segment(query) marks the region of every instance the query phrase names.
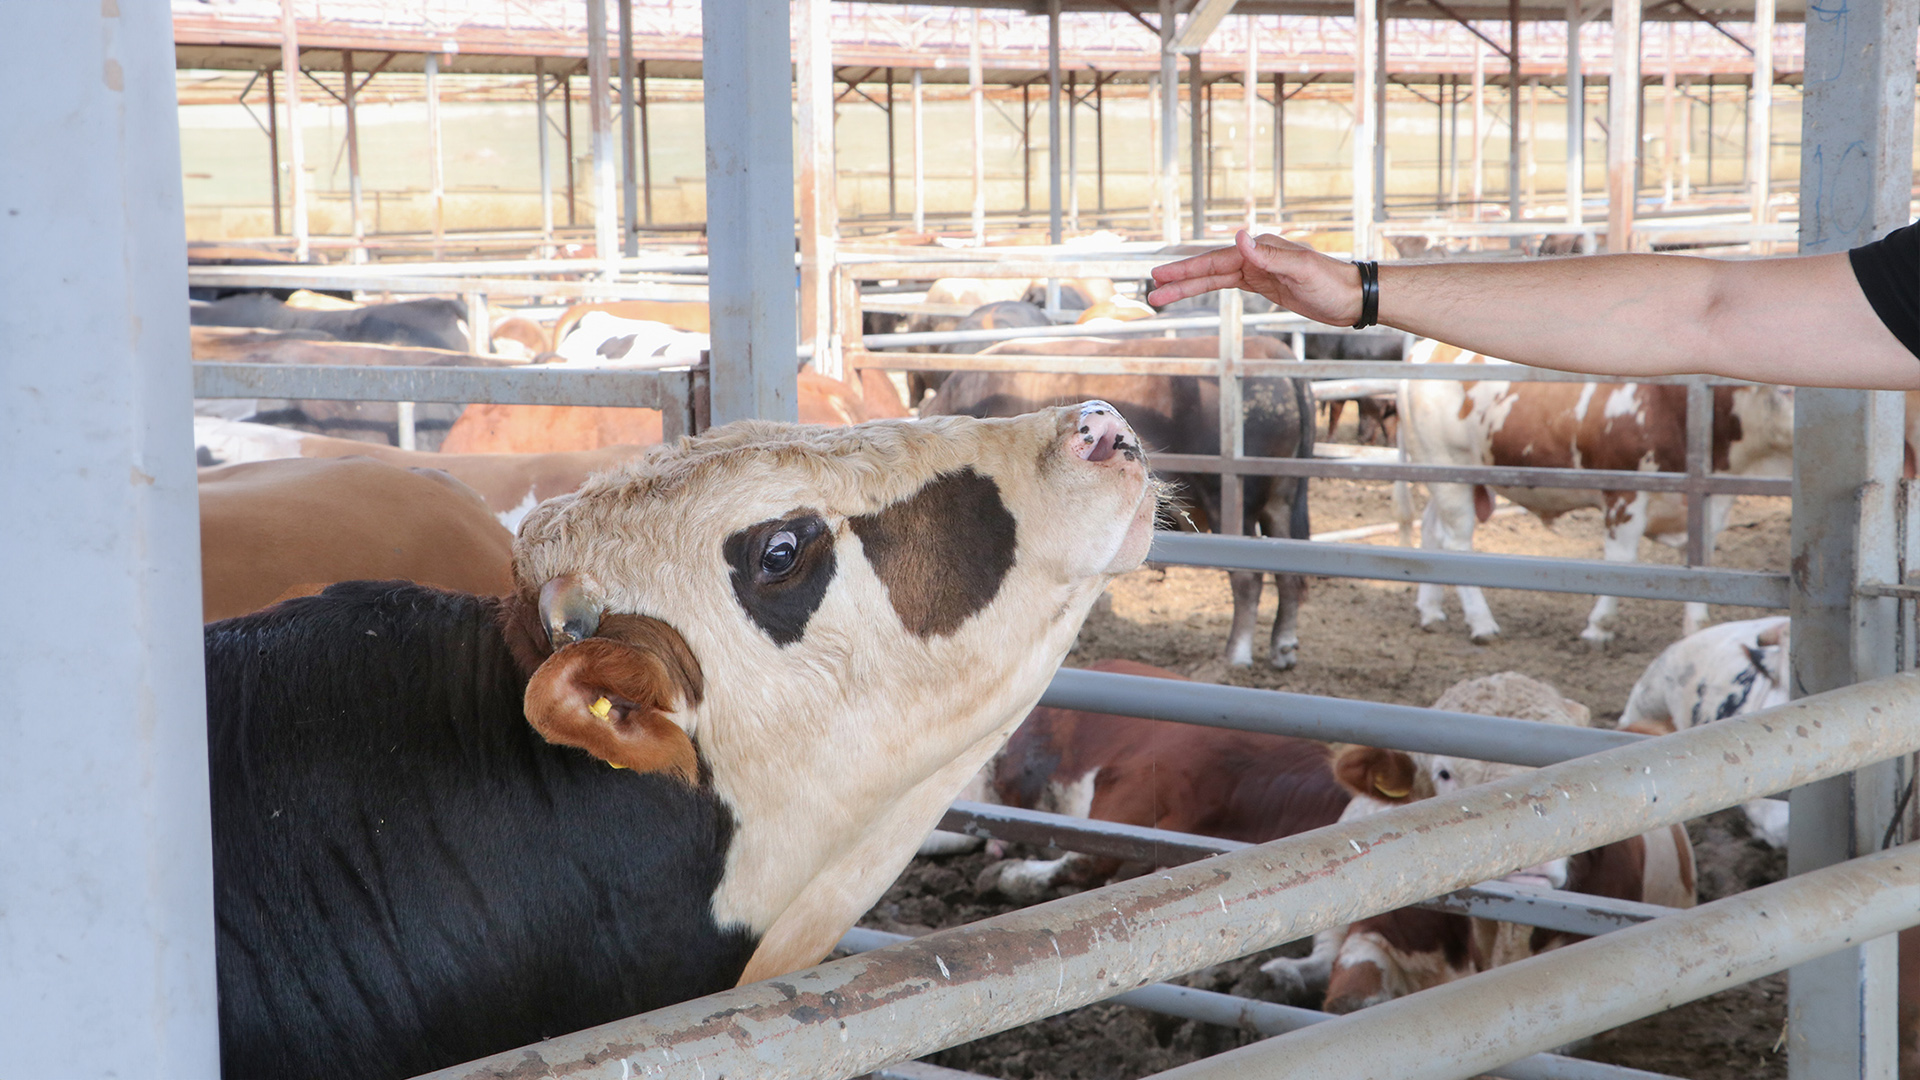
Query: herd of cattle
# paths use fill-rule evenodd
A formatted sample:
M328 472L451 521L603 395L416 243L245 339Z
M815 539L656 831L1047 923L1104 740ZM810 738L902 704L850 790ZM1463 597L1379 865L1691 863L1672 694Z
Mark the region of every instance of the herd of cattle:
M816 963L897 877L954 796L1251 842L1271 840L1508 775L1507 766L1033 706L1108 580L1141 564L1155 523L1213 530L1221 520L1217 474L1150 475L1150 453L1219 454L1218 383L1206 378L957 372L909 387L872 370L846 382L801 372L801 428L746 422L662 447L659 415L632 410L477 405L448 415L438 451L399 451L364 413L333 424L311 402L212 403L198 418L223 1051L227 1075L412 1075ZM1407 458L1427 463L1683 470L1685 395L1663 386L1406 380L1392 409ZM1566 937L1409 908L1319 935L1309 957L1267 964L1277 994L1347 1012L1564 944ZM336 363L460 362L473 335L463 306L442 300L346 309L246 297L195 307L196 353L286 362L324 345ZM1699 628L1690 609L1687 631L1636 683L1619 726L1657 735L1784 701L1785 618ZM704 307L606 304L571 310L554 328L510 318L489 327L496 351L527 361L624 368L691 363L706 346ZM1497 493L1547 518L1586 505L1604 511L1607 559L1635 559L1640 540L1685 532L1678 495L1431 484L1421 544L1465 550ZM1677 826L1546 865L1516 869L1515 882L1679 907L1695 903L1693 853ZM1791 465L1791 393L1747 387L1715 391L1712 449L1718 471L1779 476ZM1310 380L1259 376L1244 385L1247 455L1312 457L1318 420ZM1587 709L1511 672L1455 686L1435 707L1553 723L1588 724ZM1071 852L1056 859L996 861L977 884L1019 900L1144 870ZM1241 533L1309 538L1306 479L1246 476ZM989 353L1213 357L1214 337L1000 342ZM1235 573L1228 662L1250 664L1261 576ZM1282 574L1268 662L1298 664L1301 580ZM1147 310L1092 284L1064 290L1093 319L1131 320ZM1033 325L1046 320L1025 298L983 303L970 326ZM1762 799L1746 808L1757 836L1783 844L1785 804ZM1474 640L1499 633L1479 590L1460 590ZM1412 362L1500 364L1421 342ZM1615 607L1601 597L1581 637L1606 642ZM1278 339L1248 335L1248 357L1290 358ZM1420 625L1440 623L1439 587L1420 589ZM1109 661L1095 669L1179 679L1139 663ZM1903 1047L1920 1056L1913 1018L1903 1016ZM1717 496L1707 516L1717 532L1730 500Z

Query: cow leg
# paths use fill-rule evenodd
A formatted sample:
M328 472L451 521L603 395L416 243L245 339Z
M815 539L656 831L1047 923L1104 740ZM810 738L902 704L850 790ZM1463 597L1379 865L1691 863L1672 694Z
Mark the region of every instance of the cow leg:
M1233 599L1233 615L1226 651L1226 658L1229 666L1244 667L1252 664L1252 640L1257 618L1258 605L1263 586L1264 574L1248 571L1230 571L1229 576Z
M1276 479L1269 485L1268 495L1257 517L1257 523L1264 536L1293 539L1310 539L1310 524L1306 511L1307 485L1304 479L1296 481ZM1296 666L1298 651L1298 611L1306 590L1305 577L1295 574L1274 574L1278 607L1271 631L1269 661L1278 670L1289 670Z
M1305 958L1282 957L1263 963L1259 969L1273 984L1275 993L1281 1000L1295 1004L1317 1003L1324 994L1331 976L1332 966L1344 942L1348 927L1344 925L1320 931L1314 935L1312 952Z
M1273 667L1280 670L1289 670L1296 666L1299 642L1297 628L1298 611L1304 588L1304 579L1298 574L1275 574L1278 607L1270 638L1270 661Z
M1472 552L1475 512L1471 485L1430 484L1428 504L1423 519L1421 545L1424 549ZM1494 619L1481 588L1461 585L1457 590L1472 642L1484 645L1500 634L1500 628ZM1432 629L1446 619L1441 604L1444 586L1423 583L1419 588L1416 601L1422 629Z
M1648 524L1649 492L1628 493L1610 492L1607 496L1606 520L1607 530L1602 555L1608 562L1632 562L1638 560L1640 544ZM1610 628L1618 609L1618 599L1612 596L1599 596L1590 614L1587 625L1579 637L1592 645L1603 646L1612 641L1615 635Z

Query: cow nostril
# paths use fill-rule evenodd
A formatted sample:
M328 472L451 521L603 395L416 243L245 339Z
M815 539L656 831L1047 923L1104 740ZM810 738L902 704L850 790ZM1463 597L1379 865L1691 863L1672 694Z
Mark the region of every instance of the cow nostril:
M1117 449L1121 447L1123 442L1118 433L1110 431L1101 434L1086 451L1084 458L1090 462L1101 462L1113 457Z

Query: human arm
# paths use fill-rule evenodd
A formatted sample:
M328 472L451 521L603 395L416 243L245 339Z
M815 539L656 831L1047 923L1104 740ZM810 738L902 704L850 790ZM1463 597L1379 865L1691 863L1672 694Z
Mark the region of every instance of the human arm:
M1864 295L1845 254L1739 261L1673 256L1621 255L1506 262L1387 263L1380 266L1379 322L1501 359L1610 377L1700 373L1797 385L1920 390L1920 361L1888 330ZM1161 304L1226 286L1248 289L1317 321L1350 326L1360 312L1359 274L1352 265L1279 238L1240 233L1234 246L1156 268L1150 301Z

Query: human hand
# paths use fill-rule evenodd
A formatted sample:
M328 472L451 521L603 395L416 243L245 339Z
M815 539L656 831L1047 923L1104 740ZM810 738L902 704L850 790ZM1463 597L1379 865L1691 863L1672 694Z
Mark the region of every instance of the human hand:
M1236 245L1154 268L1155 289L1148 295L1148 302L1160 306L1217 289L1240 288L1257 293L1294 312L1328 325L1350 325L1358 320L1361 310L1360 274L1355 266L1271 234L1255 238L1243 229L1236 236Z

